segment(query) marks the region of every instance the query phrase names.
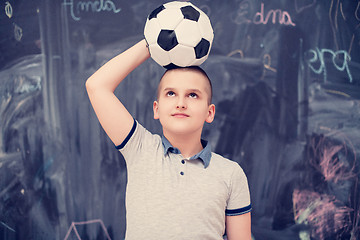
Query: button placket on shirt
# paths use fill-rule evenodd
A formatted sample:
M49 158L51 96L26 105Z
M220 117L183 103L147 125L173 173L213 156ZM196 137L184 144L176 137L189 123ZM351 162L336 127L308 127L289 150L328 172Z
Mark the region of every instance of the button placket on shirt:
M184 168L186 163L186 159L182 159L181 162L182 167ZM180 175L182 175L182 177L185 173L183 169L181 172L180 170Z

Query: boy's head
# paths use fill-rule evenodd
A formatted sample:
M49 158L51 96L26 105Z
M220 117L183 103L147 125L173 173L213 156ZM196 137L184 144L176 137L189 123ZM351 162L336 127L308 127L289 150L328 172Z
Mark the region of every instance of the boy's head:
M162 125L164 134L171 132L177 134L191 134L195 133L201 135L204 122L212 123L215 113L215 108L214 104L211 104L212 92L212 88L210 80L205 72L199 67L188 67L184 68L179 68L168 70L165 72L160 81L157 92L157 100L153 103L154 119L159 119Z
M200 74L201 76L207 80L207 88L208 100L208 104L210 105L212 101L212 97L213 93L211 80L210 79L207 74L201 67L197 66L188 66L190 67L178 68L170 69L166 70L162 77L161 78L158 86L156 99L158 100L159 98L159 92L163 78L169 73L173 71L187 71Z

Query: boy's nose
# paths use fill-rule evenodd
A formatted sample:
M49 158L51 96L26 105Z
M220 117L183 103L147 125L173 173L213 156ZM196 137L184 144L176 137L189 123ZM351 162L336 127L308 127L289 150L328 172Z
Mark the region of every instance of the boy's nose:
M186 105L185 99L183 98L179 98L177 104L177 109L186 109L187 106Z

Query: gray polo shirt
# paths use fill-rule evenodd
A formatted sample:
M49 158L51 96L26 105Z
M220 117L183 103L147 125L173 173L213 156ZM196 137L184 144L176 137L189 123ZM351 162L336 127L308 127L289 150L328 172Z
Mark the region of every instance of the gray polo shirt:
M182 156L179 150L175 148L163 137L149 132L135 120L132 130L122 144L117 147L123 155L126 161L128 176L126 195L126 240L139 240L143 239L150 240L190 239L213 240L221 240L225 231L225 215L240 215L251 211L250 196L246 177L240 166L235 162L229 160L211 151L210 146L206 141L202 142L204 149L193 157L186 159Z

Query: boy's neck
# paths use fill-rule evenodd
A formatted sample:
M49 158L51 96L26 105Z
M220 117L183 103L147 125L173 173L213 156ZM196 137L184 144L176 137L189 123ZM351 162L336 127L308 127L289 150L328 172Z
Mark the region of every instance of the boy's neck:
M169 142L170 142L172 146L178 148L180 151L183 157L187 158L191 157L200 152L203 148L202 144L201 143L201 136L196 136L190 135L192 136L186 135L187 136L176 135L176 136L169 134L164 133L164 135Z

